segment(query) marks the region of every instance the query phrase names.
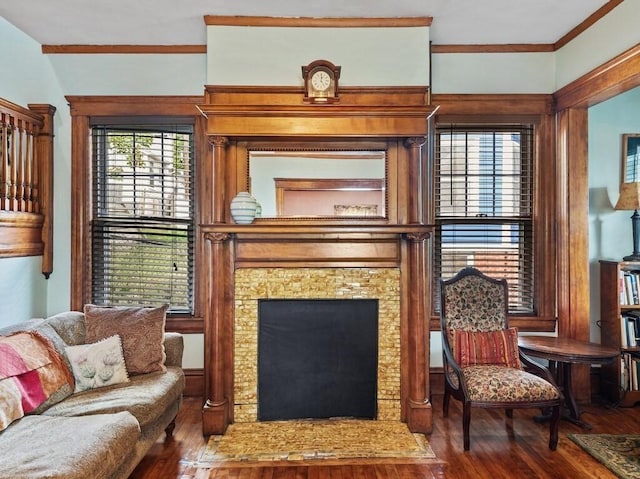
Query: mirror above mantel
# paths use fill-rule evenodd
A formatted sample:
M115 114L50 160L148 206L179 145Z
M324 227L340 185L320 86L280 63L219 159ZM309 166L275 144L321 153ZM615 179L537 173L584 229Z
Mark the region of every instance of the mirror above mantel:
M229 202L240 191L250 191L262 205L262 217L257 222L340 224L346 222L365 225L378 224L425 224L429 222L425 180L429 178L431 165L426 146L435 107L429 104L428 87L347 87L341 89L340 102L320 105L304 103L302 87L206 86L205 103L197 106L207 119L206 130L212 150L211 176L215 181L210 186L213 196L208 224L233 224L229 211ZM306 204L303 210L288 207Z
M327 148L305 149L257 149L248 149L248 189L261 205L263 218L287 218L350 217L387 218L387 191L386 180L387 162L385 149L331 149Z

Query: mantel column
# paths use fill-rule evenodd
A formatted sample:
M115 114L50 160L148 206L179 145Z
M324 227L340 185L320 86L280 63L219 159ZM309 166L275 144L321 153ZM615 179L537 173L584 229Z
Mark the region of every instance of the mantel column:
M206 289L210 294L208 307L205 313L204 339L205 345L205 403L202 413L204 435L223 434L232 420L232 380L229 376L233 374L232 343L232 320L227 305L234 302L224 300L229 291L233 291L233 264L230 250L232 246L229 241L230 235L226 233L205 233L205 256L208 271Z
M225 176L226 154L226 148L229 143L228 137L218 136L212 136L208 138L210 143L213 147L213 169L212 176L213 180L211 185L212 191L208 192L210 194L209 198L213 203L211 208L212 214L211 222L216 223L223 223L225 219L225 205L227 204L225 196Z
M421 433L432 433L432 410L430 400L429 373L430 337L429 327L430 295L429 280L430 276L427 270L427 243L430 233L410 233L405 236L408 241L408 277L405 283L408 289L407 322L407 329L408 383L405 407L407 425L412 432Z
M423 224L424 220L424 210L423 205L425 196L423 187L424 177L422 156L423 158L423 147L426 141L425 137L414 137L405 139L405 146L409 153L408 197L408 223L413 224Z

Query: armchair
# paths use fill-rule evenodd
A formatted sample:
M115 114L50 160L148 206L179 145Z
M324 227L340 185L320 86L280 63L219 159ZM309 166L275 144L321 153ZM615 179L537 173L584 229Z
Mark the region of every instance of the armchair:
M472 408L503 408L510 419L514 408L538 408L551 410L549 448L555 451L557 444L562 396L548 369L535 363L519 350L517 330L508 326L508 289L506 280L490 278L474 268L468 267L449 280L440 280L440 306L445 384L443 404L443 417L447 416L451 396L463 403L463 439L465 452L470 448L469 428Z

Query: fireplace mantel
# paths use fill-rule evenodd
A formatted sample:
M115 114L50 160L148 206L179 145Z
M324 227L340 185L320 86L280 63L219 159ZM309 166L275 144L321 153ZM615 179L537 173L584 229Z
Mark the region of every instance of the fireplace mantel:
M225 223L201 225L201 233L223 233L243 235L268 234L280 235L293 234L320 234L324 236L334 234L338 235L351 234L359 234L380 235L389 234L393 235L404 234L418 235L423 234L429 234L432 229L430 225L418 224L400 224L396 225L384 224L379 225L353 224L335 224L327 225L314 223L288 222L284 221L272 223L266 222L262 223L259 218L254 224L229 224Z
M207 119L207 132L211 147L200 175L201 188L211 200L203 206L204 223L198 226L206 273L201 278L209 295L205 315L205 404L203 410L203 434L222 434L234 419L234 381L235 278L239 270L246 268L354 269L363 268L393 268L398 272L399 310L397 322L400 332L400 416L414 432L430 433L432 426L429 380L429 321L431 302L432 168L429 138L431 117L436 108L428 104L428 87L354 87L341 89L339 102L328 105L305 105L302 88L207 86L205 96L207 104L198 106ZM337 140L341 142L376 141L386 146L388 160L386 180L387 210L382 217L260 218L250 225L234 225L229 212L230 199L248 186L247 145L253 142L263 145L269 142L316 145Z

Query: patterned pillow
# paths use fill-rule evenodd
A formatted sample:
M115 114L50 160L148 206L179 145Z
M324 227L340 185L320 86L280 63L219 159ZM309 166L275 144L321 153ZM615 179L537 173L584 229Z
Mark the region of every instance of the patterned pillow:
M131 375L141 374L157 371L167 371L164 364L166 357L164 346L164 338L167 304L160 307L105 307L87 304L84 308L86 331L85 342L92 343L117 334L121 337L127 371Z
M457 330L454 331L453 342L453 351L455 359L462 368L474 365L497 365L520 369L522 368L519 356L518 343L518 333L517 328L513 327L503 330L488 332L476 332Z
M74 379L66 364L54 348L51 342L42 335L34 331L22 331L0 338L0 431L6 428L11 422L28 414L50 406L72 394L74 387Z
M94 343L67 347L66 352L72 367L76 385L75 392L83 391L126 382L129 380L122 349L121 339L118 334Z

